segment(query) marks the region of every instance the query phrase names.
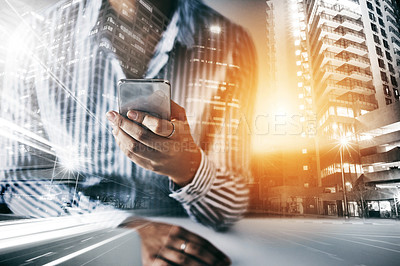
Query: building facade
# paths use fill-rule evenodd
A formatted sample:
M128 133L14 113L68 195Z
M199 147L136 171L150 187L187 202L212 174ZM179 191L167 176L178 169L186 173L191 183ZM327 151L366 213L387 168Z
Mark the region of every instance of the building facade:
M347 0L349 1L310 0L304 2L307 27L307 51L311 64L311 85L314 97L314 106L317 116L317 161L320 184L328 191L336 195L321 195L324 207L323 212L327 214L331 213L342 214L346 209L342 201L344 192L350 192L351 187L364 172L364 162L360 155L359 145L360 137L357 132L357 118L370 112L394 103L399 100L398 86L399 82L399 27L396 21L398 10L394 1ZM357 205L353 197L348 204L350 214L357 215Z

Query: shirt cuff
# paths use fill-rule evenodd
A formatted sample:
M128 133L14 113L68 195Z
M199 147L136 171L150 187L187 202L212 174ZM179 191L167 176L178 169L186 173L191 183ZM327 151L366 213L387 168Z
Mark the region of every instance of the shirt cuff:
M171 192L172 192L169 196L180 202L183 205L190 205L202 198L208 193L214 181L216 174L216 170L214 166L211 161L210 162L205 154L201 149L201 162L199 167L191 183L181 188L170 179L169 187Z

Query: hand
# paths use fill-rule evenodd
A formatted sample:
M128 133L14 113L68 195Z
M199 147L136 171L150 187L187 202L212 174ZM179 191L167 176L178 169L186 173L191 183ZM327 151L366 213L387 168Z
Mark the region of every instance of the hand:
M171 121L165 120L152 116L147 113L134 110L128 112L128 119L113 111L107 112L107 117L113 125L113 135L119 147L133 162L142 167L153 171L159 174L169 176L174 182L180 186L185 186L191 182L200 164L201 158L200 148L195 143L191 135L189 126L184 108L171 101Z
M127 222L122 225L125 227L132 228L136 228L141 238L142 246L142 259L143 265L218 265L230 265L231 263L230 259L207 240L181 227L162 223L151 222L144 220L136 220L131 222Z

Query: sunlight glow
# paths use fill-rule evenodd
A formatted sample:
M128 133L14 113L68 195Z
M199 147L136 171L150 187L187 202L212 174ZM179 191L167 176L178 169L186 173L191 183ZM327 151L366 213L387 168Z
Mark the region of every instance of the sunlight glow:
M221 33L221 27L217 25L214 25L210 27L210 31L213 33L217 34Z
M347 138L343 137L340 139L340 144L345 147L349 144L349 142Z

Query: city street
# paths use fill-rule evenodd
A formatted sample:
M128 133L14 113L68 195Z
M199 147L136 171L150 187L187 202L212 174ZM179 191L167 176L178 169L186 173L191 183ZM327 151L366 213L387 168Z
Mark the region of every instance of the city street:
M400 233L399 222L392 220L363 220L353 218L346 222L342 219L295 219L267 218L245 219L238 223L231 231L224 233L217 233L184 219L164 218L156 220L181 225L205 237L231 257L234 265L398 265L400 260ZM126 231L119 229L103 229L94 232L34 245L14 248L0 254L0 265L56 265L60 263L66 265L109 265L114 262L120 265L140 265L140 240L134 231Z

